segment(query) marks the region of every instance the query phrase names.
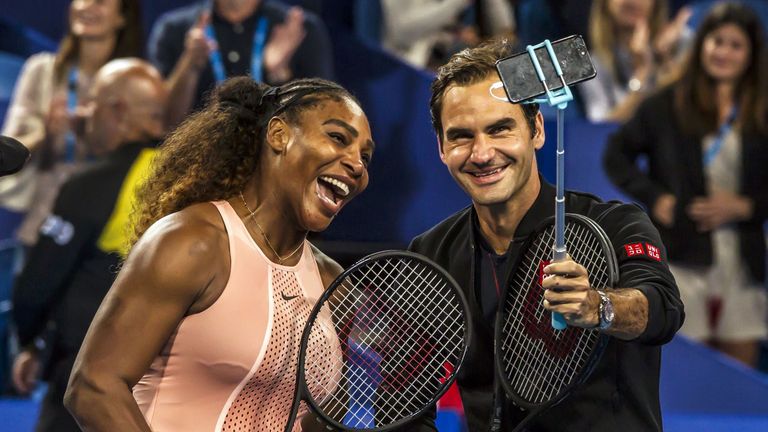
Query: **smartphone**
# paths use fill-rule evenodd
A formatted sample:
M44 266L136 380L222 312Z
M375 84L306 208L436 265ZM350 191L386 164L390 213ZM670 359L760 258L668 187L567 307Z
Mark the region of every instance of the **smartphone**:
M513 103L518 103L545 94L544 88L537 74L530 55L525 51L497 61L496 66L508 98ZM552 47L560 65L566 84L570 85L594 78L596 74L595 69L582 37L577 34L552 42ZM536 48L535 53L538 59L550 90L555 90L563 87L562 83L556 73L546 47Z

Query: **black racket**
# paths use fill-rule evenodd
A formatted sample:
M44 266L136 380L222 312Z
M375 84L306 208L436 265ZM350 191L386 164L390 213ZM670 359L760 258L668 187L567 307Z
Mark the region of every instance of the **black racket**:
M402 251L384 251L367 256L342 273L321 296L309 317L301 339L296 389L286 432L292 431L302 399L328 425L337 429L383 431L401 426L417 418L435 403L451 385L465 357L471 331L467 303L459 287L447 272L421 255Z
M607 345L608 337L596 329L586 329L570 326L563 330L554 329L551 323L551 313L543 308L543 268L551 262L555 234L554 219L550 218L537 228L524 246L500 301L495 331L497 373L503 389L516 405L529 411L528 415L514 430L520 430L542 411L560 402L589 377ZM613 288L618 281L618 264L610 241L600 226L589 218L576 214L566 214L564 223L566 247L573 260L587 269L591 286L596 289Z

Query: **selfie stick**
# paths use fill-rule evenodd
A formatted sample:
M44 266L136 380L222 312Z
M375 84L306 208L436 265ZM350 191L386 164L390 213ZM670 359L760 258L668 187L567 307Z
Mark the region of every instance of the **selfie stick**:
M569 101L573 100L572 92L566 83L560 65L549 40L543 42L537 45L528 45L526 49L531 59L538 77L546 92L546 97L532 100L526 103L546 103L557 108L557 148L556 171L555 230L555 242L553 250L553 261L562 261L567 255L564 237L564 157L565 153L563 144L564 136L564 112ZM562 84L562 88L554 91L549 89L535 50L543 46L545 47L556 72ZM552 312L552 328L563 331L567 326L565 319L560 313Z

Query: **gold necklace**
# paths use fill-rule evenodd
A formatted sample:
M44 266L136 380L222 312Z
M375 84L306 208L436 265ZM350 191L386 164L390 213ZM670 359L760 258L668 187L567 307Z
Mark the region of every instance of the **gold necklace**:
M267 245L277 258L280 265L284 263L283 262L290 258L294 255L301 249L304 244L303 240L298 246L298 247L285 257L280 256L270 242L264 230L256 220L254 215L255 211L251 210L244 198L242 191L240 191L239 195L245 207L249 213L250 218L256 225L260 232L264 238Z

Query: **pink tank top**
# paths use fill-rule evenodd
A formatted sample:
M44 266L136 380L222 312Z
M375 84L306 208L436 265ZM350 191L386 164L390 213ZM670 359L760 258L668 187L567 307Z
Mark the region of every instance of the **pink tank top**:
M231 263L229 279L219 298L206 310L184 318L145 374L133 389L133 395L152 431L281 431L285 428L295 388L299 344L305 323L323 288L319 270L309 243L305 242L299 263L291 267L279 265L269 261L251 237L242 221L226 200L213 203L219 210L228 234ZM338 359L338 339L332 334L325 334L325 340L313 340L327 353L320 359ZM312 395L323 394L333 388L334 383L316 383ZM314 367L335 368L340 376L341 367L337 364L316 364Z

